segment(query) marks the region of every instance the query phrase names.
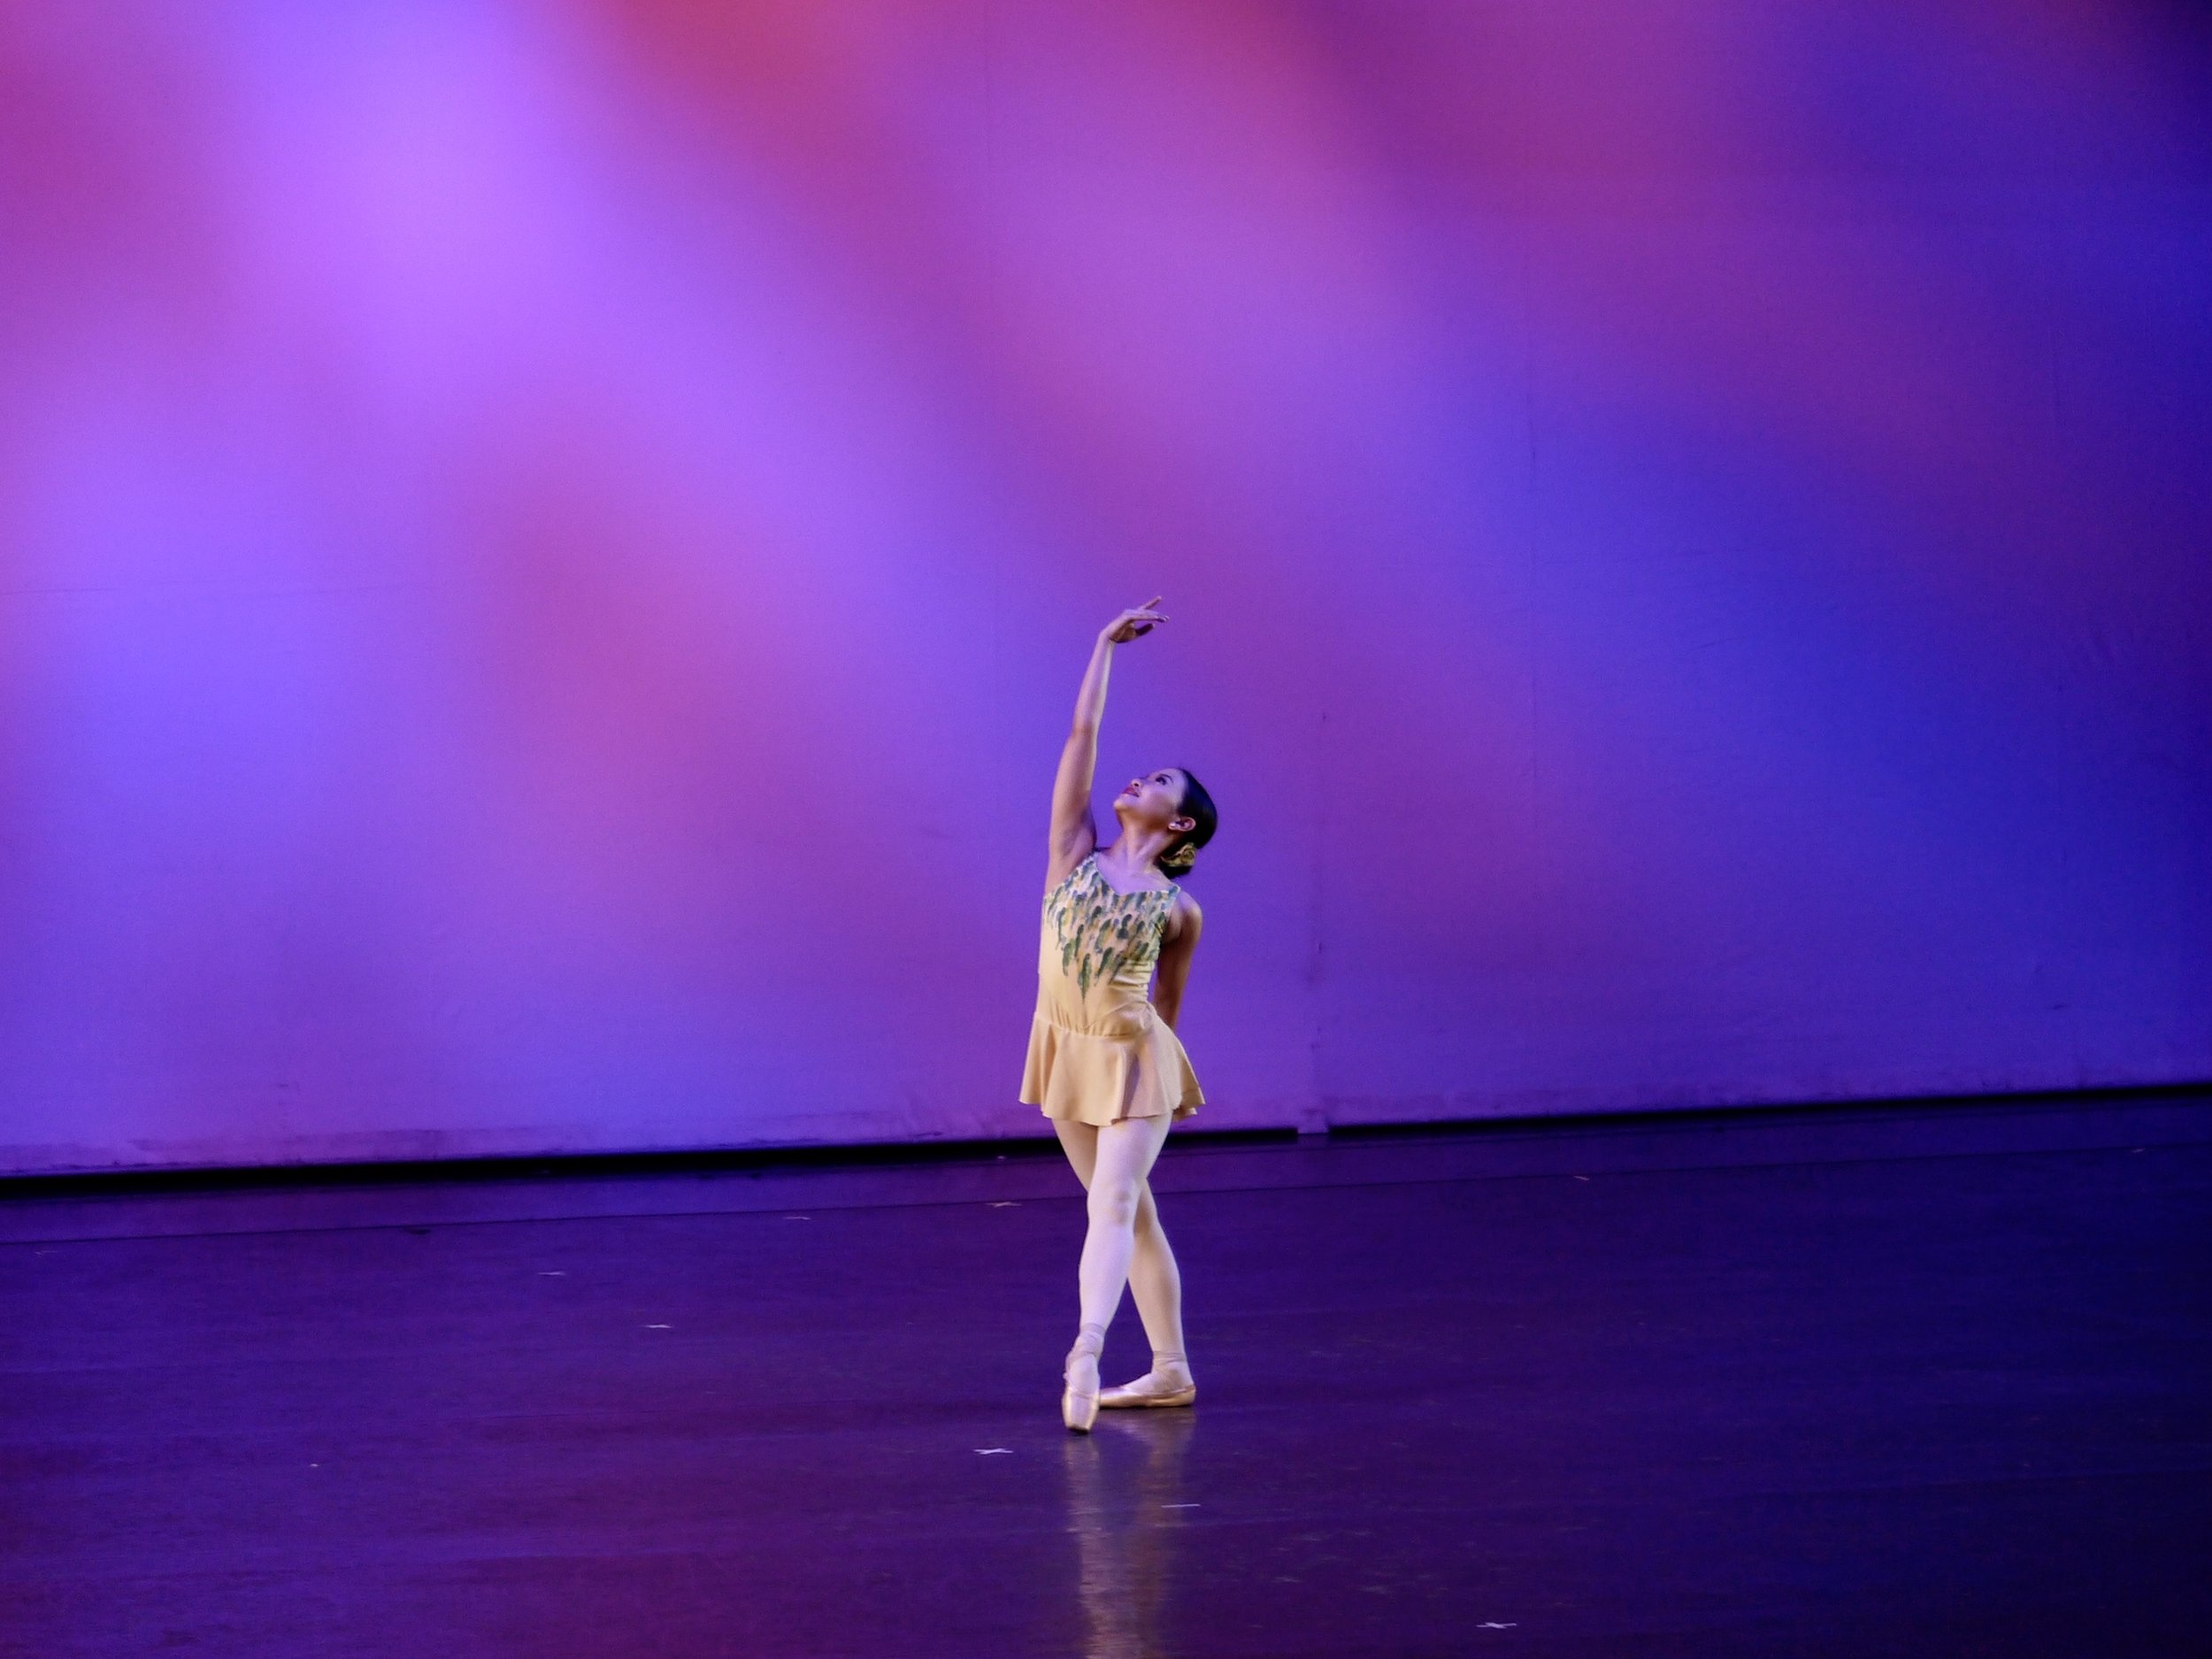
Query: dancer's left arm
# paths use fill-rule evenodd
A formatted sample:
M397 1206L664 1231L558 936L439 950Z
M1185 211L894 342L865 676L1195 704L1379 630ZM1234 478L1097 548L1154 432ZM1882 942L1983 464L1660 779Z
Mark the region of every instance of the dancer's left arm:
M1177 1025L1192 957L1202 924L1202 913L1196 901L1185 893L1178 902L1178 926L1164 940L1156 967L1156 981L1153 1001L1156 1015L1173 1029Z

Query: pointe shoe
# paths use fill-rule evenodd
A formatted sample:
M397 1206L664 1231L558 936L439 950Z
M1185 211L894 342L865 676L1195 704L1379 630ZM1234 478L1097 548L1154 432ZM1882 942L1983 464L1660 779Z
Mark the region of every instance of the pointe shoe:
M1178 1356L1156 1355L1153 1371L1129 1384L1106 1388L1099 1394L1098 1404L1102 1409L1180 1407L1193 1405L1195 1396L1194 1379L1177 1384L1165 1384L1158 1380L1161 1360L1169 1360L1188 1379L1188 1369Z
M1081 1327L1077 1340L1070 1352L1064 1372L1062 1407L1064 1424L1071 1431L1088 1432L1095 1420L1100 1393L1097 1366L1104 1335L1103 1328L1088 1323Z

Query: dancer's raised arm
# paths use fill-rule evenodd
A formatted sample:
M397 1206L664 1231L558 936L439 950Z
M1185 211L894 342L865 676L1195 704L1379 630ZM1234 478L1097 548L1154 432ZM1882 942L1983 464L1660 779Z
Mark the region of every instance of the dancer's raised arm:
M1091 803L1098 732L1103 715L1113 647L1141 635L1168 618L1156 610L1160 595L1142 606L1124 611L1099 634L1078 695L1071 732L1064 746L1054 787L1048 836L1048 887L1064 877L1097 846Z

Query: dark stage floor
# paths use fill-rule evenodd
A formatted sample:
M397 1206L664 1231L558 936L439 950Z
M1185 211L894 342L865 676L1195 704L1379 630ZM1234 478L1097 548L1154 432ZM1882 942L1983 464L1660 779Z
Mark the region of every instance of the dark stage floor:
M2135 1097L1553 1125L1292 1145L1171 1141L1155 1183L1187 1277L1195 1411L1103 1415L1093 1437L1068 1435L1056 1411L1083 1215L1057 1154L873 1167L101 1197L22 1195L0 1202L0 1457L5 1458L0 1653L74 1655L2182 1655L2212 1651L2212 1099ZM1142 1337L1126 1302L1106 1354L1110 1382L1144 1368Z

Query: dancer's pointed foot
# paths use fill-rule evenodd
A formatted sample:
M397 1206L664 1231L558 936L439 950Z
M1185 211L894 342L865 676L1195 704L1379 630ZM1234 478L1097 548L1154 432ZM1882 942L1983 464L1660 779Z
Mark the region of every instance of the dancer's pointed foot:
M1064 1368L1062 1405L1064 1422L1069 1430L1088 1432L1095 1420L1100 1393L1098 1362L1105 1334L1103 1326L1094 1324L1084 1324L1070 1353Z
M1195 1396L1194 1382L1184 1356L1155 1353L1152 1371L1127 1384L1104 1389L1099 1395L1098 1403L1102 1409L1177 1407L1193 1405Z

